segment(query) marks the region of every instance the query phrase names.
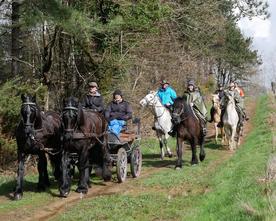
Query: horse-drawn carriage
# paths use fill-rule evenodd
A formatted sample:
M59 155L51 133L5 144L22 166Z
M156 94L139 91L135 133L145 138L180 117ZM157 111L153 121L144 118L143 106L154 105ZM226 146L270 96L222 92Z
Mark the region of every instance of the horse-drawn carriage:
M111 132L108 132L108 148L113 166L116 166L116 172L119 183L124 182L127 176L128 166L128 162L130 165L130 171L133 178L137 177L140 175L142 164L142 153L140 147L140 142L141 138L140 131L140 119L136 118L132 122L132 130L130 130L129 126L125 127L121 132L119 136L118 136Z

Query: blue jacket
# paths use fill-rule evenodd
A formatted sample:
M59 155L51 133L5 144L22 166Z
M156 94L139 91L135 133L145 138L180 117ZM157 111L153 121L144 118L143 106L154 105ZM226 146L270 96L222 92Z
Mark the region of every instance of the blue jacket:
M166 89L160 88L157 93L160 99L162 104L165 105L169 103L171 105L173 105L174 101L177 97L175 90L173 89L169 86Z

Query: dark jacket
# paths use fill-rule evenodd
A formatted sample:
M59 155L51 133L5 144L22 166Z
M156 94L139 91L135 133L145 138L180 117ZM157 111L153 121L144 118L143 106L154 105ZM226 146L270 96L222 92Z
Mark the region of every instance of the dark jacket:
M103 98L97 91L97 94L93 95L87 94L83 100L82 106L85 108L86 108L100 112L103 112L104 108Z
M123 100L121 103L117 103L113 101L109 103L105 111L105 116L108 122L109 121L116 119L119 120L124 120L126 121L132 118L132 108L128 102Z

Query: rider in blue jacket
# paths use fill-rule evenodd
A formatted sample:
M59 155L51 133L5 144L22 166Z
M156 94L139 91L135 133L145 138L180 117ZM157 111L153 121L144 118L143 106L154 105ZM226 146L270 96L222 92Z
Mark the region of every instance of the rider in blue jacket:
M161 86L157 93L160 99L162 104L168 108L170 111L172 106L174 102L174 101L177 97L175 90L170 86L168 81L164 80L163 80L160 82Z

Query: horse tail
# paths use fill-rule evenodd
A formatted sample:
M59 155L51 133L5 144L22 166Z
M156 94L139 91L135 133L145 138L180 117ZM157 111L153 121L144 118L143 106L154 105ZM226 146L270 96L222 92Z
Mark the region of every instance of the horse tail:
M210 113L211 119L207 122L212 123L214 120L214 115L215 111L213 106L210 111Z

